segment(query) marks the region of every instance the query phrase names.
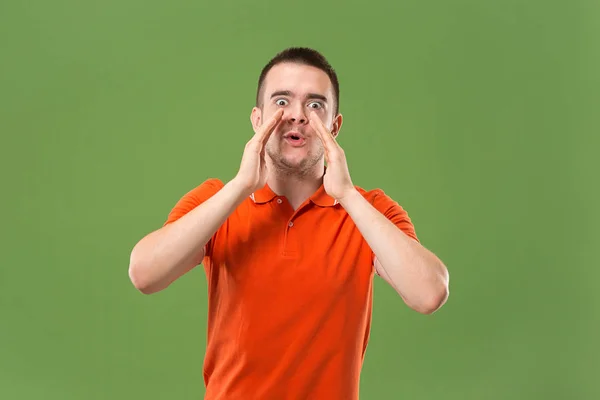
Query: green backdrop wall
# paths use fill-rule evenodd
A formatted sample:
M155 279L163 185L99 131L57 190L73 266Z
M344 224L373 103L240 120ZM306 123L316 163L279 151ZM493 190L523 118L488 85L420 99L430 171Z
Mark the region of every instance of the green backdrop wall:
M355 183L367 189L381 187L408 210L422 242L445 261L451 273L451 297L444 308L430 317L411 312L382 280L376 279L374 324L361 381L361 399L598 399L600 362L598 278L599 166L597 159L600 128L600 3L593 1L467 1L274 2L106 0L98 3L69 0L20 2L4 0L0 4L1 249L0 256L0 399L201 399L206 316L206 280L201 268L194 270L165 291L148 297L136 292L126 275L131 247L145 234L160 226L179 197L209 176L228 180L236 173L245 143L252 133L249 118L259 71L273 54L293 44L321 49L337 69L341 82L341 110L345 118L341 138Z

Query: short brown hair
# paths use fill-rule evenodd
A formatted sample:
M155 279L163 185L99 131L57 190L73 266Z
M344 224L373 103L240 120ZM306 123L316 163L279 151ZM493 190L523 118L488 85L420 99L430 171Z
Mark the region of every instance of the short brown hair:
M324 56L316 50L305 47L290 47L280 52L268 62L266 66L262 70L258 82L256 97L256 106L260 108L263 85L267 74L275 65L286 62L301 64L315 67L325 72L330 79L334 90L335 114L339 113L339 84L336 72Z

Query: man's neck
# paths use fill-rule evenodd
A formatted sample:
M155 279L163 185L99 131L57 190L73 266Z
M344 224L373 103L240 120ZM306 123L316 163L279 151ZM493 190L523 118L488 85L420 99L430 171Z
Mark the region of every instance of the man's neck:
M318 165L304 174L297 174L275 170L269 173L267 183L273 192L280 196L285 196L295 210L319 189L323 182L324 169L324 165Z

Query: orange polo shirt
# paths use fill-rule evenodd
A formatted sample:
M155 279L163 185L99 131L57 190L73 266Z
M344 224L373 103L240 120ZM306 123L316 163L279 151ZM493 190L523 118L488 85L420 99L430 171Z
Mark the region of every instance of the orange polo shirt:
M357 399L359 394L359 377L369 337L371 319L374 254L345 210L321 188L295 211L284 197L278 196L267 185L244 201L230 216L209 241L203 262L208 284L208 322L207 345L203 371L206 388L205 400L284 400L288 399L347 400ZM367 191L357 187L359 191L372 205L412 238L417 239L412 223L404 209L380 190ZM218 179L209 179L185 195L172 210L165 224L175 221L213 195L225 185Z

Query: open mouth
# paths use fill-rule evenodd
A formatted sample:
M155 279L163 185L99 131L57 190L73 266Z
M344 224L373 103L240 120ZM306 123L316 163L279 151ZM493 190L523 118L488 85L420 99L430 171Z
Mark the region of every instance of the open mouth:
M302 135L294 133L290 133L285 135L284 138L287 142L294 146L299 146L305 143L305 139Z

